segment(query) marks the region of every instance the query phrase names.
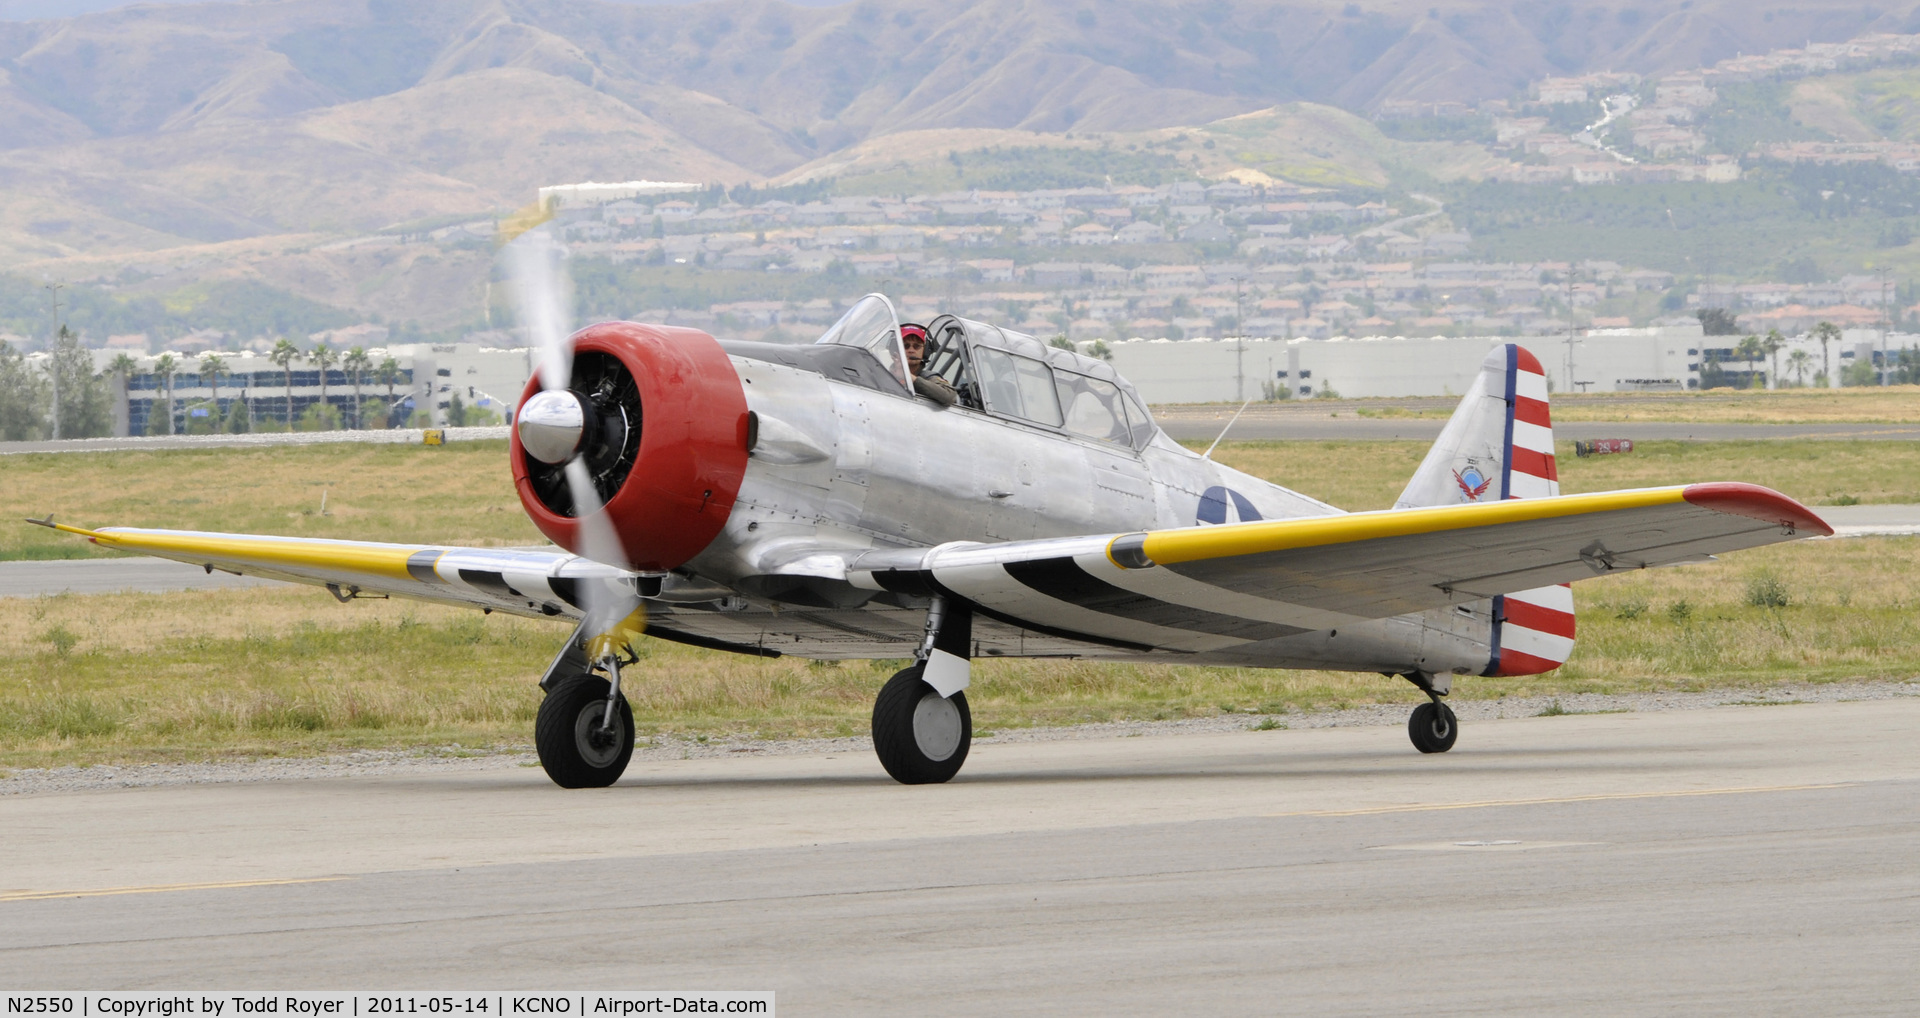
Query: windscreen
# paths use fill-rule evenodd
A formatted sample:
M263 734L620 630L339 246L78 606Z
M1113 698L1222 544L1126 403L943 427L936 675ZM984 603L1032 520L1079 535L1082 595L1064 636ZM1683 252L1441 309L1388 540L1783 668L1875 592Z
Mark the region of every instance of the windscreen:
M899 332L899 325L895 310L885 296L876 293L864 296L822 335L816 343L854 346L868 350L902 385L910 389L912 382L907 373L905 351Z

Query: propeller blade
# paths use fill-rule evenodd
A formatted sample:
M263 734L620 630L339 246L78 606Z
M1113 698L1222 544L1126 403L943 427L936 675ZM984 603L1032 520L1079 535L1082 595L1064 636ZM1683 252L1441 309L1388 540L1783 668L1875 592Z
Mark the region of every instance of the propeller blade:
M631 568L616 530L598 499L598 494L589 472L581 458L576 456L564 468L575 508L576 530L574 553L601 564L623 569ZM632 587L625 583L590 582L579 585L583 609L589 623L588 632L605 635L625 623L637 631L644 631L644 614L634 621L642 606Z
M565 391L571 387L572 352L567 340L571 332L568 251L554 234L551 207L538 203L517 212L502 223L499 239L515 305L530 345L537 349L537 372L543 392ZM531 423L555 432L546 454L529 444L529 454L550 463L569 452L563 470L573 502L576 525L573 553L592 562L626 571L632 570L615 527L605 511L585 459L589 437L581 431L580 406L573 406L573 416L553 416L565 407L554 406L517 424ZM627 579L585 578L578 586L591 660L621 653L645 628L644 605ZM571 423L571 440L563 433Z
M528 343L538 351L537 369L544 390L566 389L570 383L571 353L565 341L571 330L569 307L570 279L566 269L567 249L553 235L551 222L523 229L504 244L503 253L516 309L528 332Z

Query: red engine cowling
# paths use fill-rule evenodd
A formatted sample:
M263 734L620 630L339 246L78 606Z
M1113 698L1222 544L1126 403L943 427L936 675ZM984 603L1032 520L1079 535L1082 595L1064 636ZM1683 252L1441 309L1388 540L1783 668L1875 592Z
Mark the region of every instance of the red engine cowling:
M714 337L692 329L621 322L592 325L573 336L576 389L584 366L596 363L595 354L610 355L629 373L638 396L638 443L626 449L631 462L616 488L604 496L606 509L632 568L651 571L673 569L695 556L719 534L733 507L749 460L745 444L747 405L739 375ZM516 489L528 517L555 543L575 552L576 518L550 507L540 494L539 472L548 468L527 456L516 428L512 434L510 454ZM541 391L537 374L524 391L522 402Z

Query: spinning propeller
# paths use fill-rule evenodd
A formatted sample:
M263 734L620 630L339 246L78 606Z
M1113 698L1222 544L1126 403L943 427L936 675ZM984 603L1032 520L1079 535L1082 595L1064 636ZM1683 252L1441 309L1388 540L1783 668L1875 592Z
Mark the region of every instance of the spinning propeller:
M633 568L604 503L624 480L638 444L639 406L631 376L616 359L597 353L577 364L570 342L569 280L566 268L567 249L554 237L550 209L540 204L520 211L503 223L499 239L515 305L536 354L541 391L525 401L516 414L515 425L526 457L545 467L541 496L553 510L576 519L572 551L582 558L624 571ZM625 644L645 630L644 608L628 577L579 576L575 584L583 611L588 659L597 662L627 648Z

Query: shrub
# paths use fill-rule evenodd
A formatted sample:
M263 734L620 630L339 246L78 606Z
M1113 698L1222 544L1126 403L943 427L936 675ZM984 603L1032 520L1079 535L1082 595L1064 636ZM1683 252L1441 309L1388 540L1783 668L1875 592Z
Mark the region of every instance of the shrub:
M1748 605L1761 608L1778 609L1786 607L1790 604L1790 597L1784 584L1777 578L1771 575L1761 575L1750 580L1747 586L1745 601Z

